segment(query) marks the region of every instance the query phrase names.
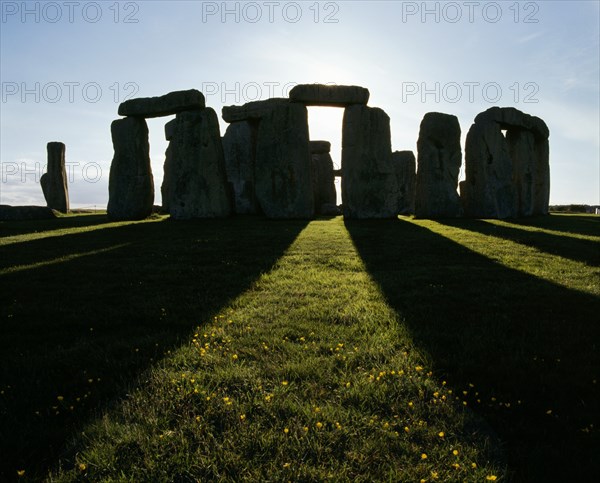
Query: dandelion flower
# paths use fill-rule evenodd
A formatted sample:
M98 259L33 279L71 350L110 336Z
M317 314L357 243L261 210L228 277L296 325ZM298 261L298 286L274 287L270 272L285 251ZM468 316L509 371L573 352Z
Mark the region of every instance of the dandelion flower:
M236 354L235 353L232 357L233 360L237 360L238 359L238 355Z
M289 432L289 428L284 428L283 432L286 434L290 433Z
M452 453L454 456L458 456L459 452L458 450L454 449L452 452Z
M440 438L444 438L445 437L445 433L442 431L438 433L438 435Z
M245 414L241 414L240 416L240 420L243 421L246 419L246 415Z
M428 458L426 457L428 457L426 453L422 453L421 455L421 459L424 460Z
M284 386L287 386L289 384L287 380L285 380L280 383Z
M323 427L323 423L321 423L320 421L316 423L316 427L319 429L321 429Z
M87 465L84 463L80 463L78 466L79 470L81 471L85 471L87 469Z
M495 481L497 480L497 476L495 475L490 475L486 477L486 480L489 481Z
M17 473L18 476L21 477L25 475L25 470L18 470Z

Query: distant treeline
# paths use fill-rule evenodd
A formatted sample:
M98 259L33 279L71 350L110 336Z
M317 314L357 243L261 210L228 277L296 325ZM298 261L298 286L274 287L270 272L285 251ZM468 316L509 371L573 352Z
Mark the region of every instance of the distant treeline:
M556 212L579 213L596 213L596 209L600 209L600 205L593 205L573 204L568 205L550 205L549 210Z

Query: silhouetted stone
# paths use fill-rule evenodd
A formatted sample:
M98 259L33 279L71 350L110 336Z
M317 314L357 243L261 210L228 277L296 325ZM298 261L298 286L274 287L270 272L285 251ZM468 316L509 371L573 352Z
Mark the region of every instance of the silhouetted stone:
M320 206L320 214L324 216L338 216L342 214L342 210L334 203L327 203Z
M240 106L224 106L222 109L222 118L228 123L251 120L259 120L270 113L275 107L284 107L290 104L289 99L285 98L272 98L270 99L250 102Z
M342 155L342 194L344 217L361 219L378 218L392 218L397 216L398 187L391 152L390 118L382 109L358 105L346 107L343 120Z
M14 221L35 220L52 219L57 217L55 213L50 207L32 206L20 206L0 205L0 221Z
M120 104L118 110L118 114L122 116L131 116L147 118L151 118L171 115L186 111L203 109L205 106L205 99L203 94L199 91L195 89L172 92L162 96L145 98L130 99Z
M171 185L172 166L172 154L173 150L170 142L169 143L165 152L165 161L163 167L163 181L161 187L161 200L162 198L161 212L165 214L169 214L169 206L170 200L169 189ZM166 141L172 141L177 128L177 119L175 118L165 124L164 128Z
M415 216L421 218L444 218L461 216L462 210L457 190L458 180L462 158L460 139L461 132L459 122L456 116L434 112L426 113L420 125L419 137L417 142L418 164L416 183L415 208Z
M327 209L323 205L331 205L335 206L336 200L335 178L333 172L333 161L329 153L312 153L312 166L313 188L315 204L315 212L324 215L323 211ZM311 147L313 146L311 141Z
M308 106L321 106L344 107L357 104L362 105L366 105L369 99L369 93L368 89L357 86L310 84L301 84L292 88L289 94L290 101L302 103Z
M213 109L206 108L200 111L181 112L177 115L175 128L167 152L164 193L167 198L168 211L173 219L210 218L230 216L231 212L231 204L228 193L223 152L217 116Z
M413 151L396 151L392 153L392 161L396 172L398 187L398 213L404 215L414 214L416 179L416 161Z
M149 155L148 128L144 118L128 117L116 120L111 125L111 132L114 151L114 155L111 165L109 181L109 199L107 211L109 217L118 220L130 220L143 219L151 214L154 200L154 186Z
M69 212L69 200L67 178L65 167L65 156L66 146L61 142L49 142L47 145L47 173L43 174L40 179L42 190L48 207L64 213Z
M238 214L257 214L259 210L255 194L255 176L254 178L256 147L256 124L240 120L229 125L222 139L227 178L232 187L234 200L234 211Z
M176 119L172 119L172 120L166 123L164 127L165 137L166 140L169 141L172 139L175 133L177 123Z
M319 140L311 140L309 144L310 144L310 148L311 154L323 154L330 153L331 145L331 143L327 141Z
M273 107L262 114L258 126L255 165L255 191L257 200L263 213L269 218L311 218L314 214L314 203L311 176L311 157L309 147L307 109L303 105L287 103L283 104L276 103Z
M461 194L466 216L485 218L504 218L548 214L550 181L549 168L549 146L548 141L549 131L546 125L541 119L526 114L514 108L505 108L493 107L477 115L468 133L466 143L466 180L461 183ZM506 137L501 132L506 130Z

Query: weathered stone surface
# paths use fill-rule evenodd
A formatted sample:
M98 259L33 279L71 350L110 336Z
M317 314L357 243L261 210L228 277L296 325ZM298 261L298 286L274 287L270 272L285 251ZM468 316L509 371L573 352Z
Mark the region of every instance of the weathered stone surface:
M205 108L205 99L203 94L194 88L189 90L171 92L163 96L131 99L120 104L118 110L118 114L122 116L130 116L147 118L151 118L171 115L190 110L199 110Z
M43 174L40 179L42 190L48 207L64 213L69 212L69 200L67 178L65 166L65 156L66 146L61 142L49 142L47 145L47 173Z
M313 153L312 158L313 191L314 195L316 213L323 214L323 205L335 205L336 199L335 178L333 173L334 169L333 162L329 152L319 154Z
M343 120L342 153L342 194L344 217L349 219L392 218L397 216L398 187L391 152L390 118L382 109L358 105L346 107Z
M342 210L334 203L327 203L320 206L320 210L319 214L323 215L324 216L337 216L342 214Z
M358 86L334 85L312 84L300 84L291 89L289 95L291 102L298 102L308 106L321 106L344 107L357 104L362 105L366 105L369 99L369 93L368 89Z
M165 135L165 140L170 141L173 137L175 133L177 123L176 119L172 119L172 120L166 123L164 127Z
M238 214L256 214L260 211L255 194L255 177L254 173L255 167L257 125L253 122L241 121L229 125L222 139L227 178L232 188L234 200L234 211Z
M501 107L495 106L477 115L474 121L476 123L481 123L485 121L493 121L498 123L501 127L501 129L520 128L531 131L536 137L549 138L549 129L543 120L535 116L532 116L512 107Z
M472 125L467 134L465 149L466 180L460 183L461 198L466 216L481 218L504 218L517 216L517 196L512 174L513 168L508 145L497 123L484 121Z
M279 104L269 110L261 119L258 125L255 167L255 191L257 200L263 213L269 218L311 218L314 214L314 202L311 175L311 158L309 144L307 109L302 104Z
M11 221L34 220L52 219L57 217L52 209L48 207L36 206L20 206L0 205L0 221Z
M416 161L413 151L396 151L392 153L392 161L396 174L398 186L398 213L404 215L414 214L416 178Z
M114 151L114 155L111 165L109 180L109 200L107 210L108 215L111 219L122 220L128 220L143 219L151 214L154 200L154 185L149 154L148 129L146 122L143 118L129 117L116 120L111 124L111 132Z
M522 216L542 215L548 213L550 181L549 160L548 127L541 119L524 113L514 108L493 107L477 115L467 136L466 147L466 180L461 183L461 195L466 215L471 217L490 218L504 218ZM501 131L507 132L505 137Z
M165 165L165 183L163 183L163 209L167 206L172 218L177 220L197 218L206 218L225 217L231 215L231 202L228 191L225 170L225 165L217 116L213 109L207 108L200 111L181 112L177 115L174 133L169 145Z
M271 113L271 111L277 107L284 107L290 104L289 99L285 98L269 98L271 99L250 102L240 106L224 106L222 109L222 118L228 123L251 120L259 120Z
M310 143L310 148L311 154L323 154L330 153L331 147L331 143L327 141L319 140L311 140Z
M417 142L418 160L415 201L415 216L421 218L448 218L461 216L462 209L457 189L462 156L460 141L461 132L459 122L456 116L442 113L430 112L425 115L420 125L419 137Z

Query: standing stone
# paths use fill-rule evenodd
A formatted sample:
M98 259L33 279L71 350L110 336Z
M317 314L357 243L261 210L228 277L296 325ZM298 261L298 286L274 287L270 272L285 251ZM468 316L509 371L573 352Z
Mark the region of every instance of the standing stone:
M391 147L390 118L382 109L359 105L355 105L345 108L343 121L342 150L342 200L344 217L348 219L394 218L397 214L398 185L392 161Z
M396 151L392 153L392 161L396 172L398 187L398 213L402 215L407 215L414 214L416 178L416 161L413 151Z
M415 216L421 218L449 218L461 216L462 210L457 189L462 156L460 141L461 132L459 122L456 116L434 112L426 113L421 123L417 144L418 156L418 166L416 184L415 207Z
M60 142L49 142L47 145L47 172L40 177L40 182L45 199L49 208L65 213L69 212L69 200L67 180L65 165L65 154L66 148L64 143Z
M169 188L171 184L172 166L172 150L171 143L169 143L165 152L165 161L163 167L163 181L161 187L161 195L162 201L161 212L167 215L170 211L170 207L169 205L170 199ZM165 137L167 141L171 141L174 137L177 125L177 119L173 119L164 125Z
M306 107L300 104L275 103L272 108L263 114L258 124L255 167L255 191L257 200L263 213L270 218L311 218L314 214L314 201L311 176L311 157L309 148L308 115Z
M333 161L330 155L330 143L326 141L310 141L310 145L312 160L313 190L315 202L315 211L319 214L330 214L334 206L337 211L336 200L336 193Z
M466 148L466 180L461 183L461 195L466 215L471 217L488 218L504 218L522 216L542 215L548 213L550 179L549 174L549 132L547 126L541 119L526 114L514 108L505 108L493 107L477 115L467 137Z
M109 217L116 220L131 220L142 219L150 215L152 211L154 198L154 187L149 154L148 129L146 122L143 118L129 117L116 120L111 124L111 132L114 151L114 155L111 165L109 180L109 200L107 210Z
M257 127L255 122L245 121L239 121L229 125L222 139L227 178L233 192L235 214L258 214L259 208L255 194L255 177L256 133Z
M504 218L517 216L517 196L515 186L513 182L513 167L508 145L499 127L495 123L481 122L472 125L467 134L465 149L466 179L460 183L461 196L465 215L470 217L483 218Z
M176 124L172 132L172 136L167 153L164 193L167 197L167 205L172 218L179 220L185 219L225 217L231 215L231 202L228 193L223 152L217 116L213 109L207 108L200 111L191 111L179 113L176 117Z

